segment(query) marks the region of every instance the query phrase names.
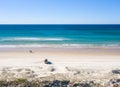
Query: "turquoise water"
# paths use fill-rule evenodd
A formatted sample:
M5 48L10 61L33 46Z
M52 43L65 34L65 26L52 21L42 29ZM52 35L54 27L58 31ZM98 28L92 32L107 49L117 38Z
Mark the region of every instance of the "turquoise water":
M95 46L120 46L120 25L0 25L0 47L47 47L51 46L56 47L71 47L69 46L78 47Z

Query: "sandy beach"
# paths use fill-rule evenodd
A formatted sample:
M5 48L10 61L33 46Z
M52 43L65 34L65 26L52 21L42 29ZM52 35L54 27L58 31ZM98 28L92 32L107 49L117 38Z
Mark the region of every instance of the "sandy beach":
M9 49L0 50L0 64L1 64L0 66L40 66L38 65L42 63L40 62L42 62L46 59L50 60L54 64L62 64L75 65L79 64L78 65L85 62L88 63L101 63L101 66L105 61L105 63L114 62L120 62L120 49L114 48L115 49L111 48L102 49L98 48L17 48L19 49L13 48L15 49L11 48L7 48ZM29 52L31 49L32 53Z
M94 81L98 83L104 84L108 84L106 83L112 80L110 79L116 80L120 78L120 49L111 48L102 49L96 48L94 49L90 48L86 49L80 48L55 48L28 48L14 49L10 48L8 49L0 50L0 80L5 80L10 81L14 80L18 78L24 78L30 80L28 81L37 80L58 80L85 81ZM45 64L43 60L47 59L53 64ZM32 53L28 51L32 49Z
M75 0L15 0L1 0L0 3L0 64L0 87L120 87L120 10L120 0Z

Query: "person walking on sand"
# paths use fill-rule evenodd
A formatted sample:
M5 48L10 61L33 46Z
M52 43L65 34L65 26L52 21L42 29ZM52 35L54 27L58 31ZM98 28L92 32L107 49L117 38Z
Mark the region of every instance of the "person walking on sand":
M49 59L45 59L44 62L46 64L51 64L53 63L47 60Z
M28 51L31 53L33 53L33 51L31 50Z

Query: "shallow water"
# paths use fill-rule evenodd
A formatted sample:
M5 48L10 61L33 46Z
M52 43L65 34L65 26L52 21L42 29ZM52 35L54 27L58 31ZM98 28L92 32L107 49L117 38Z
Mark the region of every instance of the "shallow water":
M104 47L119 47L120 45L120 25L0 25L0 47L95 47L99 46Z

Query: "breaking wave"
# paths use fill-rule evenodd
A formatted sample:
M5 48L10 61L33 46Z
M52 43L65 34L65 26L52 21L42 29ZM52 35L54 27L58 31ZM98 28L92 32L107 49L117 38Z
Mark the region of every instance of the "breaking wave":
M46 38L32 37L14 37L12 38L1 38L0 41L61 41L68 40L70 39L62 38Z
M22 45L18 44L16 45L0 45L0 48L24 48L24 47L28 48L31 47L29 48L33 47L37 47L35 48L40 47L47 47L60 48L67 48L65 47L70 48L120 48L120 44L108 44L110 45L106 44L99 45L93 44L22 44L24 45L20 44Z

